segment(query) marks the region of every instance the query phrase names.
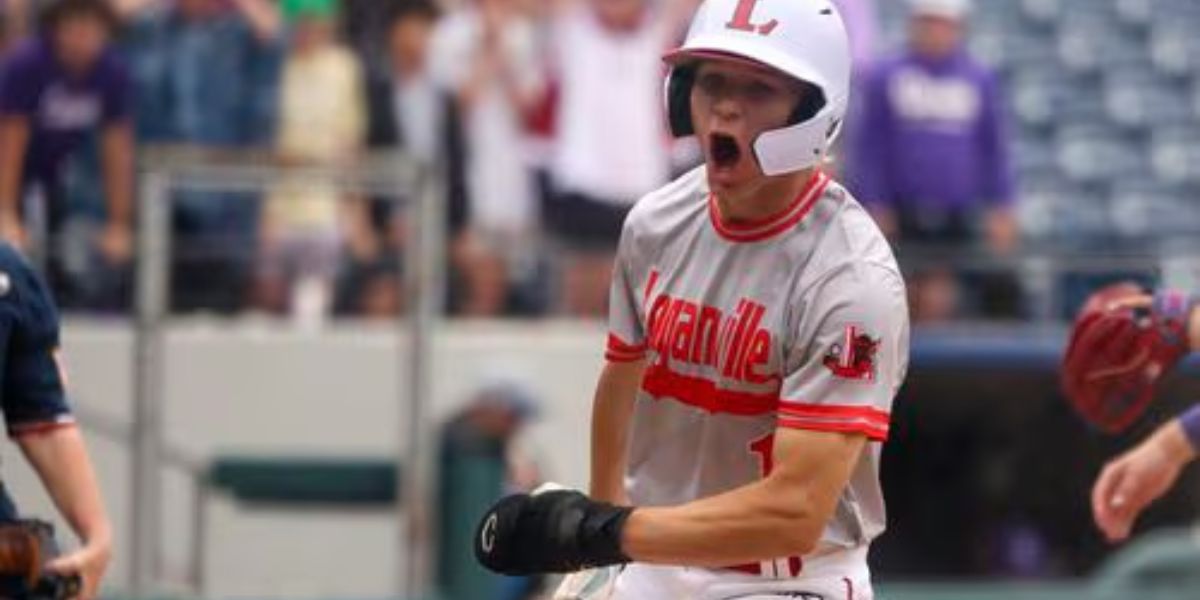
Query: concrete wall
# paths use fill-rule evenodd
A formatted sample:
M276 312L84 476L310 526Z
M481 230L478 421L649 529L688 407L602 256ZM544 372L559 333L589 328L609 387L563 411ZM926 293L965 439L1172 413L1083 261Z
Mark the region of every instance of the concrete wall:
M390 328L343 328L305 333L266 323L187 322L172 327L167 340L167 393L164 402L166 440L199 459L230 451L259 454L395 455L401 452L403 359L396 332ZM249 509L223 497L210 500L206 574L212 597L384 597L396 590L401 551L395 515L386 512L268 511ZM602 325L566 323L475 323L446 325L436 337L434 390L428 404L432 423L438 423L459 407L480 384L501 377L527 385L544 403L542 420L529 431L529 441L552 478L575 486L585 484L590 399L602 359L604 332ZM82 412L127 425L132 409L132 334L124 325L74 321L67 326L65 341L72 398ZM130 455L127 445L91 431L88 438L117 532L117 551L108 588L119 592L129 581L127 542L130 525ZM192 498L189 478L174 470L163 474L167 490L164 541L164 567L176 579L184 577L189 558ZM47 498L14 447L5 455L4 478L26 514L54 515Z

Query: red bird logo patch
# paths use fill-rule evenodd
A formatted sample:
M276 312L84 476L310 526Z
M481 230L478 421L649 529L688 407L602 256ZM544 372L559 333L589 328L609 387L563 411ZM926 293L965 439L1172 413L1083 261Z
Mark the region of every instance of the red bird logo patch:
M873 339L856 326L847 326L842 340L833 344L823 360L823 364L836 376L841 378L864 381L872 381L875 377L875 358L880 343L880 339Z

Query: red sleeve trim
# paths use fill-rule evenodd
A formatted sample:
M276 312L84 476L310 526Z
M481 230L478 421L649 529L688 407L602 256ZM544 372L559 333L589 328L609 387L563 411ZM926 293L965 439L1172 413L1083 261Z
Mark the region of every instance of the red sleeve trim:
M889 427L873 425L866 422L847 422L791 418L780 415L777 423L779 427L794 429L817 431L847 433L860 433L865 435L869 440L882 442L887 440L889 433Z
M607 360L618 362L630 362L642 359L645 355L646 351L646 344L635 345L625 342L615 335L610 333L608 336L607 345L605 356Z
M852 432L864 433L872 440L883 441L887 439L890 426L890 413L868 406L813 404L781 400L778 410L779 414L779 425L785 427L823 431Z
M76 423L73 417L68 416L49 421L35 422L9 427L9 436L14 439L43 435L60 429L76 427Z
M842 405L818 404L804 403L786 400L780 400L779 413L791 416L830 419L865 419L886 425L890 419L890 413L870 406Z

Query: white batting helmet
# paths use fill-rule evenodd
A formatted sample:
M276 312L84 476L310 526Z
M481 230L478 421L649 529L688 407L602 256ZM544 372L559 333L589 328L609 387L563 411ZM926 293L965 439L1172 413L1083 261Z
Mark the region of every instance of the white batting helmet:
M840 130L847 106L850 84L850 53L847 35L840 15L830 0L705 0L694 17L684 44L664 57L672 67L667 77L666 102L671 131L677 138L693 134L689 97L697 61L706 58L734 58L761 64L814 86L822 93L814 111L799 112L785 127L764 132L753 142L753 150L764 175L777 175L816 166Z

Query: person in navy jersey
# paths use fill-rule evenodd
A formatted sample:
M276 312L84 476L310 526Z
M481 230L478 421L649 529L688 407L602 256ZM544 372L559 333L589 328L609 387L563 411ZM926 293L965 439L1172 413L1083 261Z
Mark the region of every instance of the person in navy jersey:
M32 198L43 198L48 232L48 278L65 305L106 301L78 297L55 249L58 234L70 215L61 189L63 164L93 134L98 134L108 218L95 243L107 267L121 268L131 257L131 211L133 176L133 137L129 111L131 82L125 68L108 45L117 21L114 13L103 0L59 0L43 12L39 34L17 46L0 66L0 236L22 249L30 242L26 225Z
M89 457L81 435L77 428L65 395L65 374L60 353L59 322L56 308L46 287L14 247L0 241L0 406L8 432L39 476L54 503L81 541L79 549L51 562L47 567L52 572L81 575L83 586L79 598L86 600L94 598L111 556L112 532ZM6 490L0 484L0 522L18 519L16 507ZM12 586L20 584L0 577L0 598L21 597Z

